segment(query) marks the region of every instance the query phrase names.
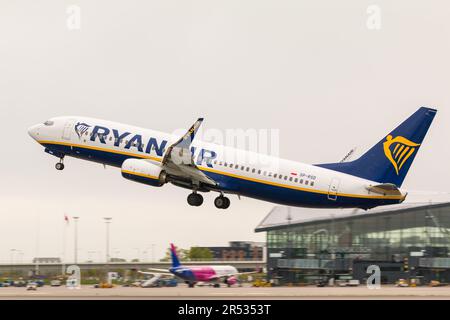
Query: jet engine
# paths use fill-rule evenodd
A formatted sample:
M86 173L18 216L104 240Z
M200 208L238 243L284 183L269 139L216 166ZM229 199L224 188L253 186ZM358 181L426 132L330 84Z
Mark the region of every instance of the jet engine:
M224 282L226 284L229 286L236 284L238 281L238 279L234 276L229 276L231 277L226 278Z
M123 162L121 169L122 176L127 179L137 182L157 187L159 187L166 183L166 174L159 165L154 164L147 160L141 159L128 159Z

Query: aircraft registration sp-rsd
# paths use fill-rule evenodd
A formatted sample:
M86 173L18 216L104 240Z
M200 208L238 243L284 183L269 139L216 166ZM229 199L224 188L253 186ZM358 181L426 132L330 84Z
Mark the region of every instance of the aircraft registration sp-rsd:
M224 194L233 194L290 206L321 208L358 208L367 209L382 205L396 204L404 201L408 193L400 188L411 165L438 110L422 107L407 119L359 158L354 161L311 165L270 156L204 142L194 139L203 119L198 119L182 138L169 134L109 121L84 117L56 117L28 129L30 136L43 146L46 152L59 158L56 169L64 170L63 159L68 156L121 168L122 176L126 179L156 187L169 183L192 191L186 199L190 206L200 206L203 202L202 192L214 191L221 194L214 201L216 208L227 209L231 202Z

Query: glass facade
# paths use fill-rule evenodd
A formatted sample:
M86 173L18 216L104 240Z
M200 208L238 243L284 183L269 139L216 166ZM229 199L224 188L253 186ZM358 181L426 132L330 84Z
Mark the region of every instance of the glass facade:
M450 262L449 256L450 242L450 203L444 204L414 206L406 209L380 210L365 214L347 214L330 218L280 224L267 227L261 227L262 231L267 231L268 272L269 277L283 279L279 282L311 282L307 279L314 280L324 274L336 273L350 274L355 261L381 261L385 263L397 263L397 265L386 265L385 268L392 268L404 272L402 262L412 256L419 256L423 259L437 258ZM450 268L450 264L445 266L440 268ZM308 209L301 209L304 213Z
M291 258L303 258L329 254L342 254L367 257L378 260L386 260L391 259L393 255L407 255L412 251L419 251L424 250L425 255L440 256L447 256L450 246L450 207L429 208L425 210L411 210L379 214L360 215L354 218L348 217L341 219L333 219L311 223L287 225L267 232L267 242L269 253L278 249L289 249L284 252L290 251Z

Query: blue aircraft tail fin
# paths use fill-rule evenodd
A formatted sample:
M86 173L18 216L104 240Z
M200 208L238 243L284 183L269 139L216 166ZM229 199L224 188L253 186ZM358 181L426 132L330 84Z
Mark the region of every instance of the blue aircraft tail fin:
M180 266L181 264L178 258L176 251L176 247L171 242L170 247L171 245L170 252L171 250L172 267L175 268Z
M323 164L318 164L318 166L352 175L381 183L391 183L400 188L412 163L434 118L437 110L425 107L421 107L400 125L387 135L373 147L359 158L350 162Z

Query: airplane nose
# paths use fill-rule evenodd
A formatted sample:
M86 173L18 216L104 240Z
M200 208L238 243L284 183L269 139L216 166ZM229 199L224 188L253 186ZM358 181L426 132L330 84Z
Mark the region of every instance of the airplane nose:
M40 124L39 124L32 126L28 128L28 133L32 138L36 140L38 139Z

